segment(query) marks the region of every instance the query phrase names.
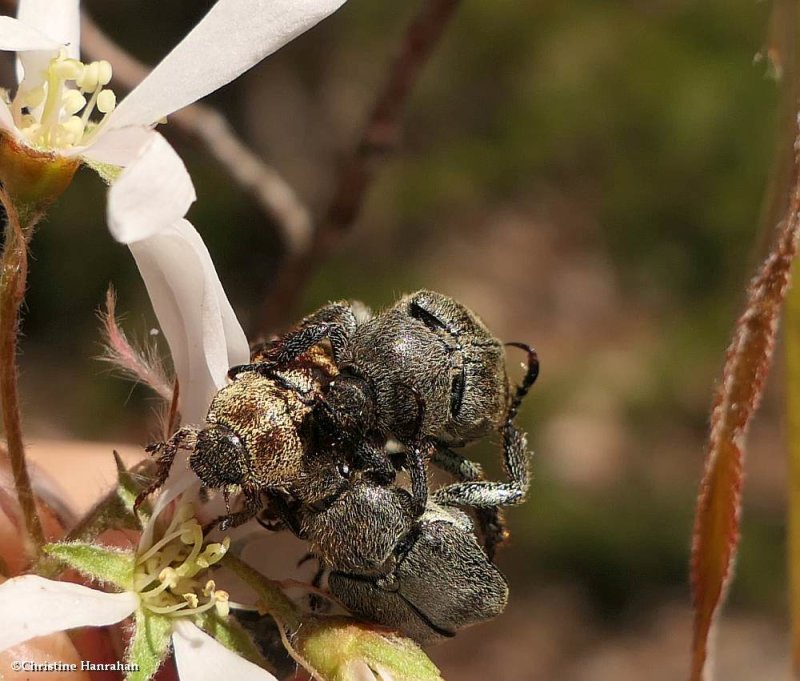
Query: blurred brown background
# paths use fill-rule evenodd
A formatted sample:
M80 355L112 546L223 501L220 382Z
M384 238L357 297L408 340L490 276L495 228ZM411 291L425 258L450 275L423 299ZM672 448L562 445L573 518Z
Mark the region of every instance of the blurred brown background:
M477 311L500 338L534 343L542 360L542 376L521 411L533 450L535 479L528 504L509 513L512 538L499 560L513 587L507 614L430 651L447 679L668 680L687 676L690 624L687 569L692 513L700 473L711 392L755 256L758 218L772 152L778 91L759 55L765 41L769 4L669 0L528 2L464 0L409 103L400 151L383 169L351 234L308 286L293 319L329 300L354 296L377 308L407 291L426 286L449 293ZM21 360L27 434L32 437L142 444L158 431L148 392L115 378L94 358L100 351L96 311L110 282L116 285L128 332L144 338L155 322L128 251L111 240L103 221L103 187L94 175L84 171L57 205L35 238ZM313 208L321 211L331 194L341 158L353 144L415 4L352 0L336 15L211 98L250 145L281 172ZM741 553L730 601L718 639L718 679L787 679L784 546L784 449L782 436L781 365L779 360L761 413L751 433ZM244 327L255 330L283 254L275 228L201 147L165 126L192 173L200 198L189 215L205 239ZM97 0L84 3L114 39L150 64L158 60L212 4L208 0ZM497 446L476 446L474 455L499 475Z

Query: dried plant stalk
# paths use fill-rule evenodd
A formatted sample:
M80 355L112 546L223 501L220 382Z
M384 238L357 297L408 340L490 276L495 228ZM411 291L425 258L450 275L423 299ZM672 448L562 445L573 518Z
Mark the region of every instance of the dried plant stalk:
M745 310L737 322L731 343L727 350L721 381L714 399L711 415L711 428L695 520L692 551L691 576L695 614L691 672L692 681L706 679L710 630L723 601L730 579L739 539L744 442L749 424L760 403L767 374L771 364L780 314L789 283L791 266L797 249L798 232L800 228L800 185L797 172L799 136L795 140L795 182L788 217L781 222L773 248L748 287Z

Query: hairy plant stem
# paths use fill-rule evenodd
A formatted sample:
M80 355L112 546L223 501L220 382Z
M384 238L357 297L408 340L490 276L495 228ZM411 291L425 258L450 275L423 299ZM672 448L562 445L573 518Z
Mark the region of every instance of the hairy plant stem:
M45 541L41 521L38 514L24 452L18 392L17 369L17 343L20 307L24 299L27 279L28 259L27 247L35 225L42 214L35 212L21 214L8 195L0 189L0 199L6 212L5 239L3 251L0 257L0 399L8 453L25 532L25 544L27 552L33 561L37 558L41 547Z

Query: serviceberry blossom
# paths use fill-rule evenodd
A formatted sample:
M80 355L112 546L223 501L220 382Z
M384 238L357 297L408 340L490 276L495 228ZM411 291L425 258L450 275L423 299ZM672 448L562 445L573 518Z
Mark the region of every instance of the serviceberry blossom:
M213 393L224 384L227 368L248 360L248 347L245 336L225 296L207 250L194 227L183 219L196 194L181 158L153 127L167 116L220 88L340 7L345 0L219 0L191 32L120 102L109 87L113 75L112 64L103 60L87 63L80 62L79 0L20 0L17 18L0 16L0 50L17 52L17 88L0 97L0 151L11 149L3 158L28 154L61 164L71 160L91 166L111 182L107 208L108 225L114 238L130 247L142 275L172 353L181 390L181 412L185 423L200 423Z
M205 543L204 536L190 504L179 502L169 524L162 531L156 530L155 513L145 527L146 542L134 552L102 547L95 544L64 543L45 546L46 553L83 572L88 577L109 584L114 591L110 592L68 582L60 582L33 575L16 576L0 585L0 607L5 617L0 631L0 651L36 637L83 626L105 626L131 619L131 636L124 662L128 671L138 670L134 678L147 679L154 675L172 648L179 675L184 680L199 681L232 678L249 681L277 681L274 676L220 643L231 638L233 624L227 621L230 605L227 592L217 589L207 570L224 556L230 546L227 538L218 543ZM213 629L216 638L203 631L202 626Z

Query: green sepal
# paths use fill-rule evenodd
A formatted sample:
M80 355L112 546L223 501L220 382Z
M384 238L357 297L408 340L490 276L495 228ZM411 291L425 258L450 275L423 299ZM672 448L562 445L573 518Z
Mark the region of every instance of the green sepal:
M85 575L99 581L112 584L125 591L133 588L133 574L135 563L135 555L131 552L91 544L77 543L57 543L45 545L42 550L50 556L76 569Z
M173 619L159 615L147 613L137 609L135 618L134 631L126 657L126 662L130 665L137 665L137 671L127 672L126 681L147 681L153 677L160 667L169 652L172 630Z
M123 170L123 168L112 164L103 163L86 158L82 158L82 163L94 171L98 174L98 175L106 184L111 185L119 177Z
M134 514L134 504L137 497L143 488L126 467L118 452L114 449L113 454L117 471L117 495L126 510L132 515L136 517L137 521L143 525L148 521L149 515L144 508L145 504L139 507L138 512Z
M443 681L439 670L416 643L392 631L344 617L315 617L305 617L296 642L298 653L327 681L351 681L356 678L353 666L359 662L365 663L370 669L379 674L384 671L397 681Z
M234 617L223 618L210 611L194 618L198 626L224 646L238 655L257 665L270 671L274 671L258 649L250 636Z

